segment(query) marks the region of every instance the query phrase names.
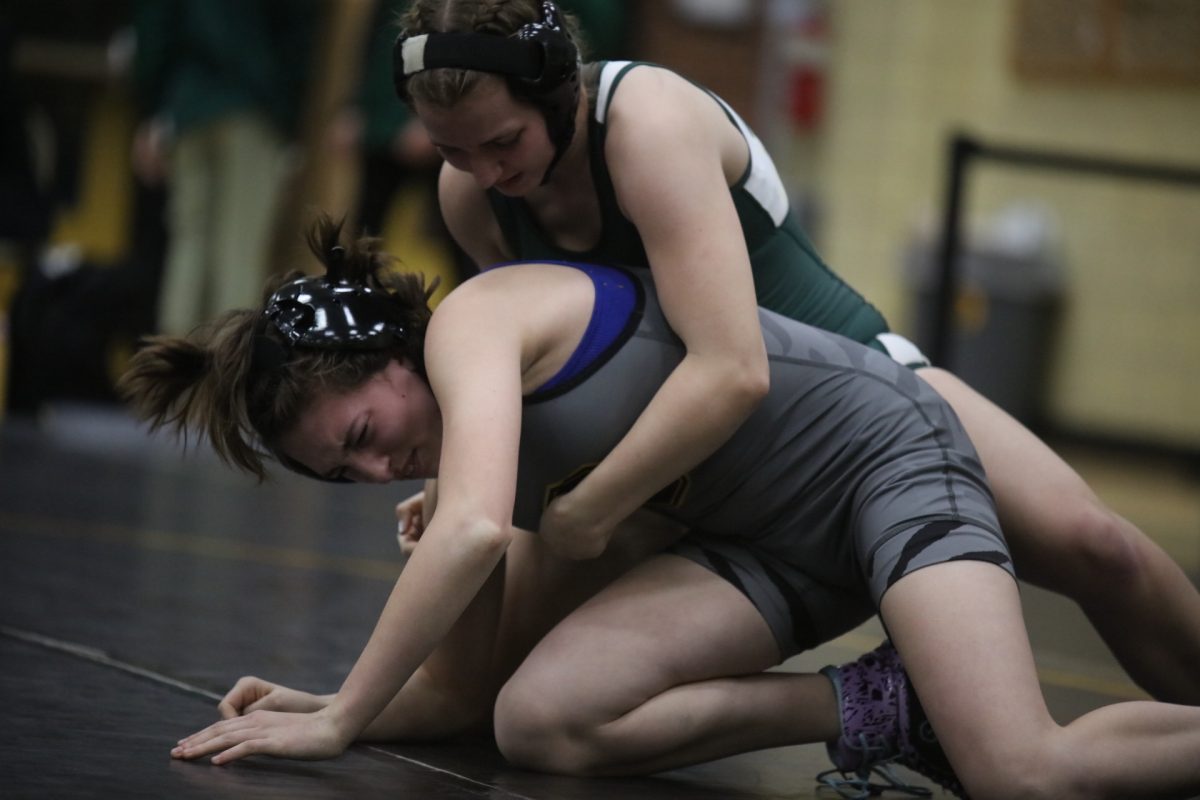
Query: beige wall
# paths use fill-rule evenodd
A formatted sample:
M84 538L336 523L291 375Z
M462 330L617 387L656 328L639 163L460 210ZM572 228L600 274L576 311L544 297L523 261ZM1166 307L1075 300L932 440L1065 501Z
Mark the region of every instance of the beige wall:
M1010 67L1010 39L1015 3L1011 0L910 0L903 2L841 0L833 4L834 33L828 114L812 176L823 202L822 248L831 264L884 310L898 330L911 332L909 290L900 270L901 252L919 223L936 214L943 186L945 141L950 132L961 128L988 141L1200 167L1200 86L1168 88L1031 83L1018 80ZM1060 223L1070 284L1061 335L1054 352L1048 412L1054 422L1110 435L1135 436L1192 447L1200 443L1200 189L984 167L971 175L970 206L974 220L1014 201L1031 199L1047 204Z

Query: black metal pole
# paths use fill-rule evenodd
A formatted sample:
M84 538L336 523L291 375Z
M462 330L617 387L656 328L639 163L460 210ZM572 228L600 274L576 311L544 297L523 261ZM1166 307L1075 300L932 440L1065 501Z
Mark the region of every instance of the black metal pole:
M1083 156L1061 152L1008 146L987 145L977 142L977 156L984 160L1005 163L1009 165L1087 174L1123 179L1186 185L1200 185L1200 170L1192 166L1142 162L1105 157Z

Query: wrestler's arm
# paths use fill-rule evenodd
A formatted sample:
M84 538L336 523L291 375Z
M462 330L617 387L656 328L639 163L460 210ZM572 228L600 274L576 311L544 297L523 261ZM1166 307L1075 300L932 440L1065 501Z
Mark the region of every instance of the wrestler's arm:
M685 357L657 392L630 431L576 489L558 499L543 518L541 533L566 555L588 558L603 550L613 526L672 481L699 463L726 441L765 396L769 381L768 365L759 322L749 257L722 165L721 148L729 146L708 115L711 99L684 91L658 70L631 71L610 112L605 152L620 206L641 234L665 315L688 349Z
M478 268L512 259L485 195L470 174L459 171L447 163L443 163L439 176L438 194L439 208L453 239ZM403 554L410 554L423 533L424 525L431 517L436 500L436 479L425 481L424 489L397 504L398 532L398 543Z
M439 174L438 197L440 210L451 236L478 268L482 269L494 264L513 260L513 256L504 240L502 232L488 202L486 194L479 186L471 174L459 170L445 161Z
M459 292L443 301L429 327L426 342L426 368L442 413L443 433L438 482L438 506L423 535L422 546L413 552L362 656L329 708L342 726L357 735L391 701L405 680L444 638L493 573L514 533L511 527L520 429L522 344L518 333L495 318L504 311L477 293Z

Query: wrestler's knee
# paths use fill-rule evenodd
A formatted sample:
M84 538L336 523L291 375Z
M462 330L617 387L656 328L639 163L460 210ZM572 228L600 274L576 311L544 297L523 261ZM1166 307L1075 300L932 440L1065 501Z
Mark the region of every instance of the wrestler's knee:
M1086 797L1072 793L1064 793L1061 789L1054 786L1045 773L1019 772L1014 770L998 773L976 776L974 780L967 779L962 782L969 796L975 800L1065 800L1069 797Z
M1010 747L997 743L974 754L968 764L956 765L956 770L969 796L975 800L1072 800L1099 796L1092 779L1080 766L1081 759L1069 757L1069 751L1062 746L1062 736L1060 732L1044 736L1024 736Z
M573 707L564 694L524 679L518 674L501 690L494 708L494 728L497 745L502 754L510 763L523 768L560 774L587 775L595 769L597 760L589 731L592 727Z
M1065 585L1058 587L1077 600L1086 600L1094 595L1111 596L1111 587L1115 585L1127 586L1140 582L1146 563L1144 548L1150 544L1138 529L1115 513L1096 502L1076 501L1063 510L1056 533L1059 544L1057 555L1052 559L1055 568L1049 572Z

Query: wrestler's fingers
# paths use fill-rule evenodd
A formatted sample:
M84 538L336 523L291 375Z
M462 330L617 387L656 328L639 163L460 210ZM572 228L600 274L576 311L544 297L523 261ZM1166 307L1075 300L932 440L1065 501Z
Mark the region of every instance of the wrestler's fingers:
M245 714L258 702L271 693L275 686L268 682L252 676L246 676L239 679L233 688L229 690L218 705L218 711L222 719L231 719Z
M245 727L239 728L223 728L215 725L181 741L171 752L172 757L187 760L191 760L224 750L242 742L249 736L253 736L254 730Z
M240 716L214 723L201 730L189 735L178 741L173 753L177 750L184 751L203 746L215 739L225 735L229 735L253 725L246 716Z
M330 717L320 712L306 713L267 711L254 711L249 715L216 723L196 734L181 741L172 752L174 758L193 759L208 755L217 755L213 763L222 764L255 753L277 757L296 758L309 760L334 757L344 751L349 742Z
M424 491L420 491L396 504L395 511L397 519L403 524L405 516L414 513L419 514L423 507L425 494Z
M406 556L411 554L415 548L421 537L420 532L411 532L405 533L401 532L397 537L402 555Z
M240 749L242 756L251 754L242 746L249 742L262 742L255 732L246 731L225 734L202 743L188 747L179 747L172 751L172 757L182 760L195 760L213 754L213 764L226 763L232 759L226 755L232 750Z
M268 747L268 739L249 739L219 753L212 757L211 763L215 765L223 765L251 755L260 754L270 754Z
M424 527L423 515L418 512L404 515L398 524L398 536L406 538L418 539L423 531Z

